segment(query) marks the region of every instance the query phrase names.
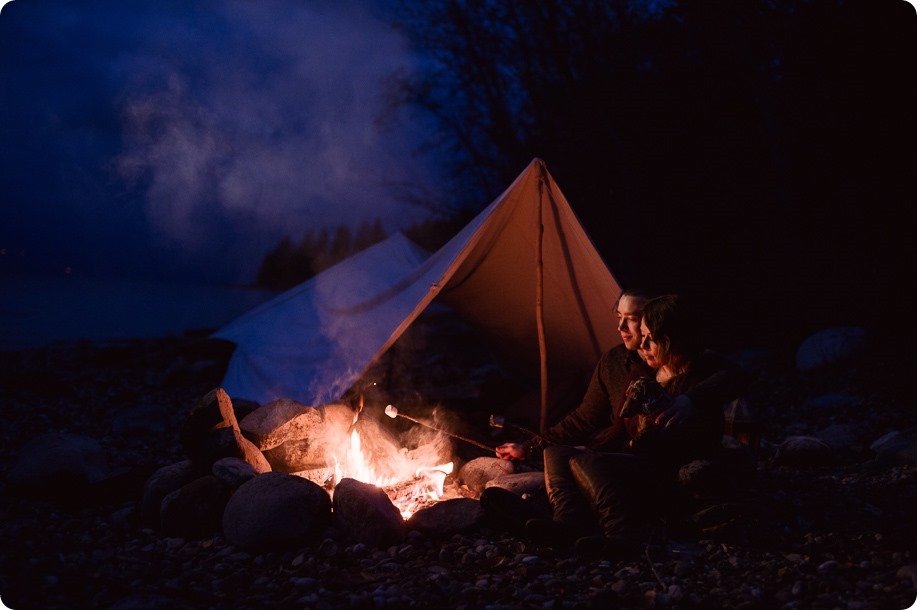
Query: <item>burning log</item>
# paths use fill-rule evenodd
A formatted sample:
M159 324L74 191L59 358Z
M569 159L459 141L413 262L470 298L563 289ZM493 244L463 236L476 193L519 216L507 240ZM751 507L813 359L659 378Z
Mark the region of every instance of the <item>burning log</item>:
M442 495L441 482L439 492L431 487L436 487L436 482L429 482L423 493L418 494L418 480L414 479L400 482L382 488L395 506L399 507L402 518L406 520L419 510L433 505L440 501ZM443 479L447 475L443 474Z
M455 439L460 440L491 452L495 451L495 449L472 439L456 434L447 431L398 412L398 409L392 405L388 405L385 409L385 414L392 419L399 417L403 418L415 423L426 427Z

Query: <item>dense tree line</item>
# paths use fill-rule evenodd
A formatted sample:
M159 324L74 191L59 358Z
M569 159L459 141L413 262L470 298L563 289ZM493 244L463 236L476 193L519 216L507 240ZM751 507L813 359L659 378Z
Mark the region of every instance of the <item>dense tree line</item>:
M287 235L266 255L259 268L256 281L258 287L270 290L285 290L307 280L324 270L362 250L382 241L388 237L380 219L371 222L362 221L353 233L347 226L340 226L332 231L323 227L308 230L297 243ZM430 252L437 250L461 229L472 217L471 212L459 210L452 215L432 217L405 228L402 232L415 243Z
M306 280L346 258L385 239L386 235L380 220L376 218L374 222L362 221L353 233L347 226L340 226L332 231L324 227L308 230L297 243L288 236L284 237L273 250L266 255L259 269L256 282L259 287L271 290L283 290L298 284Z
M911 76L917 55L917 14L903 0L687 0L635 1L543 0L521 3L492 0L403 0L395 18L423 60L420 71L397 78L391 88L394 102L420 109L437 122L436 145L471 208L479 209L503 190L534 156L544 159L615 275L624 284L679 290L736 313L731 322L737 332L766 339L778 334L791 339L830 324L876 322L876 315L863 316L861 300L868 294L874 312L905 313L902 291L914 260L906 214L915 202L917 80Z

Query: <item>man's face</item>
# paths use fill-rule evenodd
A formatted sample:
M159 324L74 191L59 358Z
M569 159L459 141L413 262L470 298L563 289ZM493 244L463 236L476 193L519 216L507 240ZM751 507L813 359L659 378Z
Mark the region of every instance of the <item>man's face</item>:
M619 301L615 312L617 319L617 328L627 349L631 350L635 350L639 347L641 339L640 327L641 319L640 310L642 303L640 300L630 296L623 296Z

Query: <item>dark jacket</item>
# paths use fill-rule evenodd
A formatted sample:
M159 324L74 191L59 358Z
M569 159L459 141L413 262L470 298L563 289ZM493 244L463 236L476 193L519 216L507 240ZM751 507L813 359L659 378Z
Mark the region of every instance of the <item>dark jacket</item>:
M542 439L534 439L527 444L533 452L542 450L550 444L583 445L598 451L640 453L672 465L710 456L721 448L724 423L723 409L731 401L743 394L747 386L747 377L741 369L716 352L704 351L694 359L686 372L662 384L671 396L686 394L693 402L699 415L693 421L668 429L663 433L647 436L634 443L639 425L638 418L624 418L619 416L628 385L639 376L654 377L654 371L645 365L638 355L621 345L605 353L599 361L582 403L572 412L545 432Z
M532 439L526 443L527 449L533 453L541 451L550 444L577 445L591 446L596 443L602 444L601 438L612 426L623 404L627 387L631 379L640 374L651 375L652 371L634 351L629 350L622 344L604 353L595 367L590 383L579 406L543 433L541 439Z
M670 396L685 395L693 401L698 416L689 421L664 430L658 427L649 434L640 433L639 417L629 418L618 417L601 446L593 448L602 451L626 451L644 455L666 466L677 466L693 460L714 456L722 447L722 438L724 431L724 407L730 402L743 394L748 384L747 374L717 352L704 351L694 358L687 371L666 381L663 386Z

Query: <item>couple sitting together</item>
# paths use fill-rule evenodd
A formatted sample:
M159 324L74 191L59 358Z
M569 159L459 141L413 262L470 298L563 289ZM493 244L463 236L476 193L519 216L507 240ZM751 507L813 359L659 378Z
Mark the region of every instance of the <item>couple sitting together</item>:
M547 493L553 516L540 518L520 496L495 486L485 490L480 499L484 509L504 522L516 520L533 539L550 546L574 545L581 555L613 557L630 555L646 541L652 508L667 503L680 467L695 460L713 458L723 450L724 406L744 393L746 376L723 357L700 347L698 324L684 299L675 294L651 298L637 290L623 292L615 307L622 344L606 352L599 360L581 404L542 434L523 443L506 443L496 448L497 456L506 460L543 460Z

